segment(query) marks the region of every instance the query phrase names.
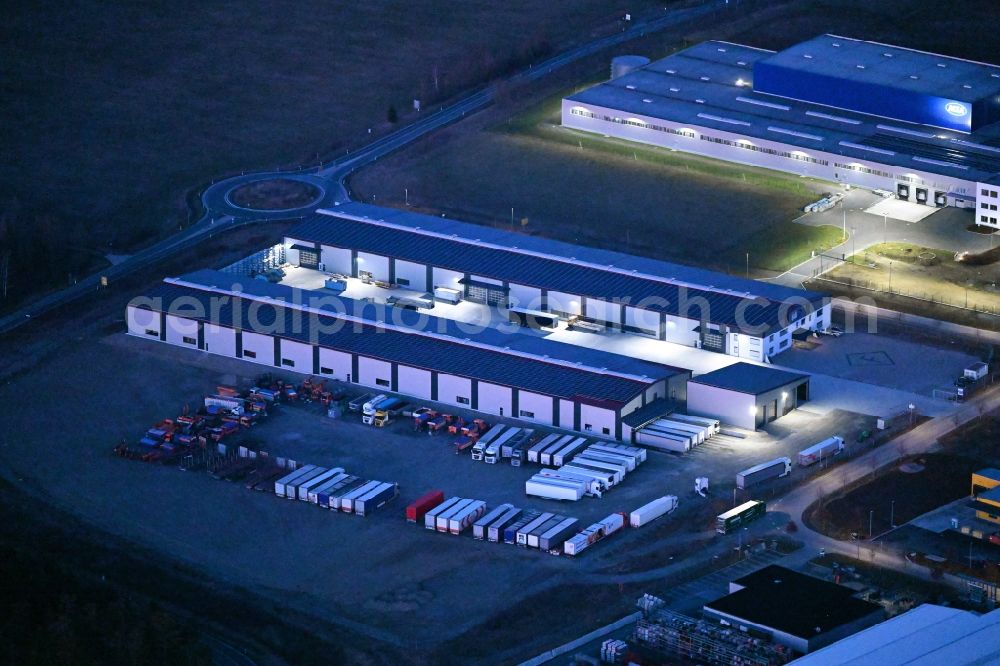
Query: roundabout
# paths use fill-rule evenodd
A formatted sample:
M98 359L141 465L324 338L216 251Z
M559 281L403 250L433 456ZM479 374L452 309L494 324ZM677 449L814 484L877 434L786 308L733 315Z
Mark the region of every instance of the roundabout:
M259 211L291 211L311 206L324 198L324 190L320 186L303 180L281 177L250 182L236 186L225 195L230 205L244 210Z

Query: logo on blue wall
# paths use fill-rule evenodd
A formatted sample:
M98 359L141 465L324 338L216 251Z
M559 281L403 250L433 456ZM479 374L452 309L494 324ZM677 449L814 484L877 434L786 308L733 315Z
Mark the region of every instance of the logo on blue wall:
M968 113L968 108L964 104L957 102L949 102L944 107L946 112L951 115L957 117L965 117Z

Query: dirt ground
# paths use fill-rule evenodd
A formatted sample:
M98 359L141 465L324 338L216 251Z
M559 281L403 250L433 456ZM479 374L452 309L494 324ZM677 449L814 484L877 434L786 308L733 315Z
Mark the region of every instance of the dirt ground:
M954 252L899 243L888 243L873 246L864 252L854 255L845 263L826 273L824 277L851 285L913 297L928 301L1000 315L1000 291L997 286L1000 276L1000 262L995 261L980 265L972 265L955 260Z
M985 416L941 438L944 451L904 460L904 463L915 463L924 469L914 472L907 472L902 464L853 486L810 507L804 517L813 528L835 538L845 539L855 532L868 539L869 512L872 511L872 534L879 535L890 529L893 523L900 525L952 501L968 495L971 473L984 467L996 466L1000 462L995 445L1000 439L1000 415Z
M734 473L763 459L794 452L836 430L857 428L853 414L822 418L803 414L796 429L749 439L711 442L685 457L657 453L604 498L564 505L523 497L523 484L533 467L487 466L453 454L444 437L417 436L403 422L377 434L351 419L331 420L312 409L288 407L251 433L273 453L321 464L337 464L356 474L400 482L401 496L385 510L365 519L331 513L193 473L114 458L108 452L120 438L133 439L161 418L172 416L220 383L247 384L258 369L250 364L184 351L110 332L99 340L83 339L66 344L35 370L0 387L8 426L0 445L6 471L59 507L230 585L247 588L303 615L314 615L388 645L415 644L428 651L443 641L478 641L475 628L526 599L547 605L550 596L532 596L573 582L582 600L617 593L621 572L656 570L657 561L647 554L672 542L671 555L682 555L684 541L707 537L711 546L695 555L727 547L726 538L713 536L711 514L729 507ZM626 511L668 492L682 497L682 509L650 530L622 534L576 559L433 533L402 521L403 506L432 486L453 494L567 513L586 525L615 511ZM599 605L577 614L533 643L520 644L523 655L584 631L597 618L612 619L623 607ZM62 423L86 423L54 458L43 453L51 442L51 426L41 415L52 411L57 400ZM91 368L117 368L107 390L73 390L74 400L64 402L59 391L28 390L28 386L88 387L99 381ZM708 474L714 483L711 503L696 499L689 489L698 474ZM640 568L626 564L631 556L642 557Z

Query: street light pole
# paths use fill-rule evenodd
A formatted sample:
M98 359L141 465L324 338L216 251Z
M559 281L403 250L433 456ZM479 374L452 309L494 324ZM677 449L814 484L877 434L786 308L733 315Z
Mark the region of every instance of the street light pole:
M890 524L893 529L896 527L894 520L894 498L891 502L890 520Z
M889 264L889 281L888 290L890 294L891 292L891 287L892 267L892 261L890 261Z
M869 539L870 541L872 537L872 533L873 529L872 530L873 522L873 513L875 512L872 510L874 509L870 510L869 519Z
M883 215L884 221L884 231L883 244L887 244L887 215L885 214Z

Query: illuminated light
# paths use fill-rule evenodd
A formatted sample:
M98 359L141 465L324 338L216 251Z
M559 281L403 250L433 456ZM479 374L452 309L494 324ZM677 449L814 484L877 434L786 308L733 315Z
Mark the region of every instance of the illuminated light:
M783 401L788 399L788 393L786 392L782 392L781 396Z
M667 328L674 328L676 327L676 323L673 321L667 321L666 324Z
M968 107L962 103L956 102L949 102L944 107L946 112L950 115L958 117L963 117L968 115Z
M363 263L364 261L365 260L361 257L356 257L356 262L359 263Z
M746 85L746 83L742 78L738 78L736 81L735 85L741 87L745 85Z
M757 407L755 406L750 406L748 410L749 415L754 416L756 415L757 411Z

